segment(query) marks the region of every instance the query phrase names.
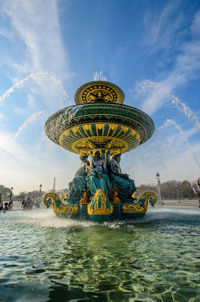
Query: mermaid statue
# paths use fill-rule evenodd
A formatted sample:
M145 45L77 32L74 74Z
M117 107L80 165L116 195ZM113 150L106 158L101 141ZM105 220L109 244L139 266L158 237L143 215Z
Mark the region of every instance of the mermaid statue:
M126 201L129 199L132 199L132 196L136 189L135 185L134 180L130 179L128 175L129 174L123 174L120 166L121 154L118 154L113 156L110 164L110 171L111 169L110 177L111 185L113 189L117 189L118 195L121 201L121 202Z
M87 190L87 176L90 169L90 164L88 160L88 156L86 155L80 156L80 158L82 162L73 179L69 184L68 187L69 194L67 199L66 202L70 204L76 204L77 202L77 200L79 200L82 198L83 192L86 188Z
M88 189L91 194L91 196L95 196L94 195L98 189L102 189L107 197L109 198L111 195L111 185L108 173L108 170L106 166L105 160L102 159L99 151L96 151L94 158L92 161L91 168L91 172L88 174L87 179L87 183Z
M126 201L129 199L132 199L132 195L136 190L136 188L133 180L129 178L128 174L123 174L120 166L121 154L118 154L112 157L111 163L106 165L105 160L100 157L100 153L101 152L97 151L92 162L91 166L91 170L87 177L87 186L88 190L91 194L91 196L95 196L94 195L98 189L102 189L107 197L110 198L114 189L118 191L118 196L121 202Z

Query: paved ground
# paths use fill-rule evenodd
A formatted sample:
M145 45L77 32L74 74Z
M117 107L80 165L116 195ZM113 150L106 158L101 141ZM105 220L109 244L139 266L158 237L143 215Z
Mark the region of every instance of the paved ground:
M163 203L165 204L156 204L156 207L163 207L161 206L170 207L181 207L185 208L190 207L199 207L199 200L187 200L183 199L185 200L163 200Z
M159 207L177 207L186 208L193 207L198 208L199 206L199 201L197 200L163 200L163 203L165 204L157 204L154 206ZM21 210L21 203L19 202L14 201L13 211L14 210ZM43 207L43 204L41 204L41 207Z

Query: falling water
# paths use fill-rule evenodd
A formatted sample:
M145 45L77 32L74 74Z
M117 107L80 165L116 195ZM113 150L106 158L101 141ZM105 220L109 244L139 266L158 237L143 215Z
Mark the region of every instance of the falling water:
M37 81L42 78L40 77L45 77L50 80L54 82L63 92L64 99L65 98L67 97L67 93L63 86L61 81L56 78L53 74L49 74L48 72L39 71L39 72L32 73L29 75L28 75L22 79L19 80L12 86L10 88L4 92L2 96L0 96L0 104L2 104L5 99L12 93L17 89L23 86L25 82L26 82L31 79L32 80Z
M76 114L82 106L83 105L78 105L74 106L71 106L64 109L59 115L56 120L50 118L48 121L48 136L52 141L56 140L56 135L54 134L63 132L66 127L66 125L69 125L72 119ZM55 130L56 128L56 132Z
M172 125L176 127L180 133L186 143L188 147L188 148L192 154L195 161L199 168L200 168L200 164L190 144L183 131L179 125L177 125L177 124L174 120L170 119L167 119L163 126L161 127L169 126L167 125Z
M176 106L176 107L180 112L184 113L187 118L194 124L194 126L200 129L200 120L198 116L190 109L188 105L183 102L181 102L179 98L171 93L169 88L160 85L159 83L148 80L146 80L136 84L132 92L136 93L136 95L146 94L148 95L154 93L162 93L167 100L167 101Z
M65 112L68 116L68 123L70 123L72 118L75 116L78 111L82 106L83 105L77 105L74 107L70 107L66 108Z
M35 121L37 117L41 115L44 112L40 110L40 111L35 112L24 121L24 122L18 129L14 136L15 140L27 126L30 123Z
M105 222L102 224L97 223L97 222L68 219L62 219L58 217L53 213L52 208L48 209L34 209L31 211L23 211L19 210L12 212L11 216L14 216L15 222L9 222L12 223L16 223L36 226L45 227L49 228L49 227L57 229L62 228L78 227L89 228L94 226L110 228L115 229L125 225L146 224L153 221L157 220L161 220L165 221L171 217L171 213L176 214L185 215L189 214L190 215L199 215L199 211L195 208L172 208L168 207L158 208L152 208L152 207L148 209L148 213L142 218L139 218L132 220L124 222L114 221L116 222ZM6 215L2 215L1 218L7 219Z

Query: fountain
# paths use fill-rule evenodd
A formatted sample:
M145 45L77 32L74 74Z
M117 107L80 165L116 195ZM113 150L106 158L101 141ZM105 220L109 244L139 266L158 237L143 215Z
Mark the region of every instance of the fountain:
M121 154L129 151L146 142L153 135L154 129L154 124L151 118L145 113L138 109L123 104L124 100L124 93L119 87L112 83L98 80L86 83L77 90L74 97L76 105L62 109L49 117L45 124L45 131L48 138L68 151L78 153L82 162L72 181L69 184L69 193L67 198L60 197L54 192L46 193L43 198L44 203L48 207L52 204L53 210L57 216L96 221L100 222L111 220L125 220L134 218L145 214L147 210L149 201L153 207L157 199L156 193L150 192L144 192L142 196L138 196L134 182L127 174L122 173L120 165Z

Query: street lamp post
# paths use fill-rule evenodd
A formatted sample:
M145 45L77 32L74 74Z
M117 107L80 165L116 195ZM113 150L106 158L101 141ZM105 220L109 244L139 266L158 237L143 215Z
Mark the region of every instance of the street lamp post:
M11 187L10 190L10 194L9 198L10 196L10 200L8 204L9 210L12 210L13 206L12 195L13 197L13 187Z
M39 192L40 192L39 204L39 208L42 200L42 184L40 184L39 188L40 188Z
M41 201L42 199L42 195L41 197L42 193L41 195L42 191L42 184L40 184L39 187L39 192L38 199L35 203L36 208L40 208Z
M200 190L200 178L198 178L198 182L197 183ZM200 191L199 193L199 209L200 207Z
M161 194L160 179L160 175L158 171L156 175L157 181L157 185L158 199L158 204L163 204Z
M13 187L11 187L10 190L10 202L12 199L13 191Z

